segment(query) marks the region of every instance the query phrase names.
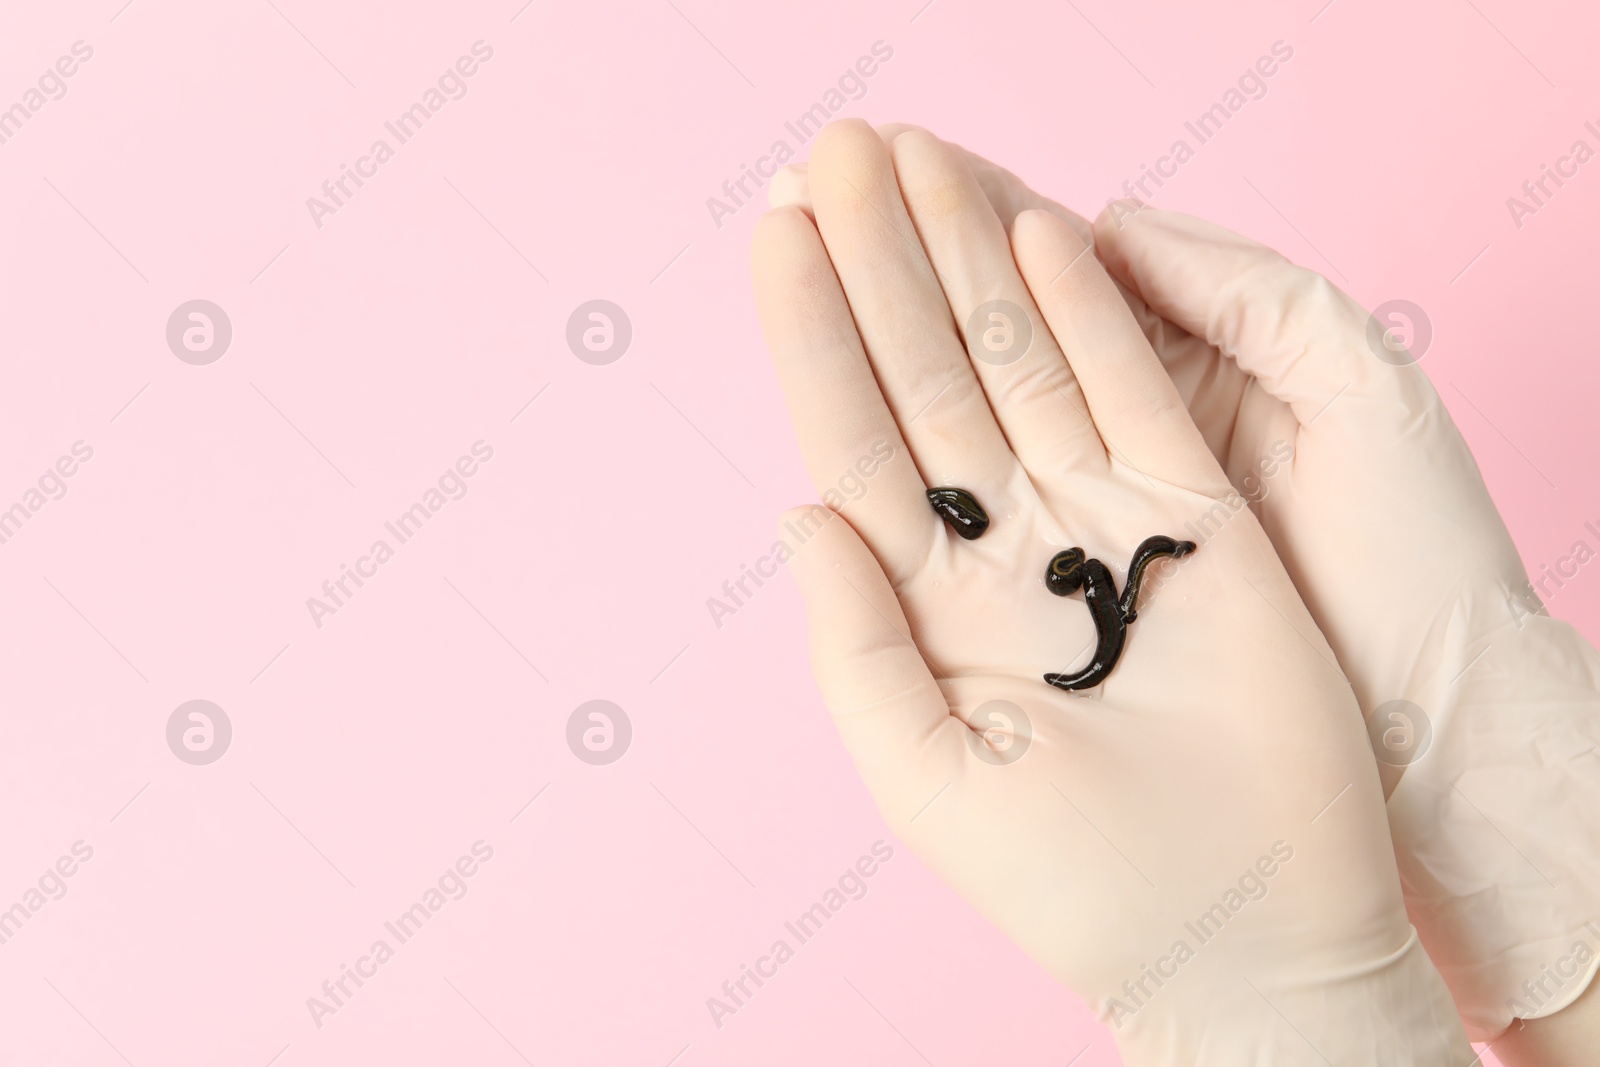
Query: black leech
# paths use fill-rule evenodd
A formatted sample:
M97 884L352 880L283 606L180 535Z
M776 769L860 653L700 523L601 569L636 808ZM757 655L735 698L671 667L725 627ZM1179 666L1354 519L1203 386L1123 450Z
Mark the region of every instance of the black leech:
M1088 689L1100 684L1114 669L1126 643L1128 626L1136 620L1139 592L1148 566L1160 558L1181 558L1195 551L1196 543L1159 535L1145 539L1137 548L1129 565L1126 589L1119 598L1113 575L1101 561L1088 558L1082 548L1074 547L1058 552L1051 560L1046 573L1046 587L1056 595L1065 597L1081 589L1097 633L1096 648L1088 666L1072 674L1050 673L1043 677L1048 684L1066 690ZM988 516L972 494L959 488L941 487L926 491L932 509L964 540L979 539L991 524Z
M942 487L928 490L927 497L934 510L958 535L967 540L975 540L985 532L990 523L989 517L973 496L965 490L957 488Z
M1097 634L1096 648L1089 664L1081 670L1070 674L1051 673L1043 677L1048 684L1068 691L1091 688L1101 683L1113 670L1125 645L1128 627L1137 617L1137 600L1144 574L1151 563L1162 557L1181 558L1195 550L1195 543L1156 535L1138 545L1129 567L1127 587L1119 602L1114 577L1098 559L1088 559L1081 548L1066 549L1052 558L1046 574L1047 588L1056 595L1065 596L1082 588Z

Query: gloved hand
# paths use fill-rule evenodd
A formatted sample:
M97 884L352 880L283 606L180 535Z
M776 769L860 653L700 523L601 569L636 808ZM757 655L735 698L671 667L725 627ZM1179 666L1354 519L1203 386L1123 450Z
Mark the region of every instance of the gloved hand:
M1144 322L1192 413L1241 490L1257 485L1255 511L1343 666L1372 725L1408 906L1474 1037L1492 1038L1517 1018L1544 1017L1570 1004L1593 978L1600 956L1600 657L1574 628L1545 614L1470 452L1426 375L1374 318L1325 279L1253 242L1191 217L1120 203L1096 222L1097 250L1109 269L1150 306ZM1257 464L1286 441L1295 459L1266 478Z
M959 153L923 132L905 133L889 149L868 126L847 121L819 135L808 176L815 222L793 207L769 212L757 229L752 265L758 306L809 471L821 491L854 472L867 488L837 516L821 508L791 511L780 530L808 608L814 673L846 743L889 825L955 888L1102 1014L1132 1064L1467 1064L1473 1059L1445 989L1406 921L1374 763L1354 697L1253 515L1243 510L1195 552L1150 579L1118 665L1100 686L1068 694L1041 677L1081 666L1096 638L1083 603L1046 589L1045 566L1062 549L1079 545L1117 572L1145 537L1183 532L1232 490L1125 304L1081 237L1051 213L1017 215L1011 240ZM925 495L931 486L968 489L992 521L981 537L965 541L935 515ZM979 307L1003 300L998 321Z
M1492 1039L1516 1019L1545 1018L1572 1003L1592 981L1600 962L1600 684L1600 656L1572 627L1545 614L1467 448L1430 383L1381 324L1323 278L1236 234L1185 216L1120 201L1094 224L1097 249L1238 493L1186 534L1202 541L1247 505L1260 519L1360 698L1379 760L1408 907L1474 1038ZM988 161L962 153L1005 223L1025 208L1043 207L1082 229L1088 223ZM810 205L805 167L788 168L773 185L773 204ZM881 127L889 141L912 126Z

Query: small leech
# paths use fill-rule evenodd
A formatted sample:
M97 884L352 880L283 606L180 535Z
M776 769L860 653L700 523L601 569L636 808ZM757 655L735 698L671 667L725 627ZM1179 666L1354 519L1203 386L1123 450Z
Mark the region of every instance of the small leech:
M1082 588L1097 634L1096 648L1089 664L1081 670L1070 674L1051 673L1043 677L1048 684L1068 691L1091 688L1101 683L1113 670L1125 646L1128 625L1136 620L1138 596L1144 575L1150 564L1163 557L1182 558L1195 550L1195 543L1158 535L1148 538L1139 545L1128 568L1127 585L1119 600L1114 578L1108 568L1099 560L1087 558L1083 549L1075 547L1060 552L1050 560L1046 575L1046 587L1057 596L1066 596Z
M941 487L927 490L927 498L934 511L963 539L974 540L982 536L990 524L990 519L972 494L961 488Z

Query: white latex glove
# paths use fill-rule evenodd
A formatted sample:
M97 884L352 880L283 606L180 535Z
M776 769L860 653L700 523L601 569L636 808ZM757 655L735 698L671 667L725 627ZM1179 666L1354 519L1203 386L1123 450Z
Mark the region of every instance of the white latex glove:
M1577 1000L1600 967L1600 718L1600 656L1571 626L1545 615L1463 440L1427 379L1361 308L1326 280L1235 234L1189 217L1122 202L1094 224L1098 251L1239 495L1185 536L1203 538L1245 501L1261 520L1359 697L1378 751L1408 906L1475 1039L1492 1039L1516 1019L1546 1018ZM1020 210L1043 207L1085 232L1089 223L985 159L962 152L1007 228ZM772 185L772 203L811 207L805 167L782 171ZM886 141L915 127L880 126Z
M958 151L919 131L902 135L888 148L868 126L850 121L819 135L809 173L814 222L793 206L760 221L752 260L757 302L809 471L827 500L847 477L866 489L836 517L820 508L789 513L781 530L808 608L814 672L843 737L888 823L944 878L1103 1015L1133 1065L1467 1064L1473 1059L1447 994L1405 917L1380 788L1356 701L1258 524L1247 511L1148 586L1119 664L1100 687L1070 694L1044 684L1042 674L1080 667L1094 638L1082 599L1047 592L1045 565L1059 549L1080 545L1117 573L1145 537L1182 532L1232 490L1124 302L1082 239L1051 213L1018 215L1011 240ZM988 300L1010 301L1033 340L1014 363L969 359L960 325ZM924 492L939 485L969 489L993 521L982 538L962 541L931 510Z
M1150 305L1144 323L1197 421L1238 486L1258 485L1259 517L1371 718L1409 910L1475 1038L1492 1038L1517 1018L1544 1017L1570 1004L1594 978L1600 952L1600 657L1574 628L1545 614L1470 453L1427 377L1361 307L1321 276L1293 265L1267 248L1200 220L1125 203L1101 216L1095 227L1099 253L1110 270ZM1268 479L1255 466L1286 441L1296 458Z

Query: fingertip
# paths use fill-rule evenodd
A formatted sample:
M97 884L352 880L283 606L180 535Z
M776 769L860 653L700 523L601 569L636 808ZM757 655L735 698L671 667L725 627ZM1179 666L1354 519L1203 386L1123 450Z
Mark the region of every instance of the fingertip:
M1039 208L1029 208L1018 212L1013 223L1012 232L1014 241L1033 240L1044 234L1049 223L1049 213Z
M888 123L876 127L878 134L885 144L892 145L896 139L903 134L910 132L928 133L928 131L923 127L907 123Z
M810 197L808 165L803 162L782 166L770 181L768 188L768 201L771 208L794 206L810 215Z
M800 224L805 216L793 205L784 204L771 207L759 217L754 232L759 236L765 231L780 231Z
M821 243L813 217L807 210L796 204L785 204L768 209L757 219L752 238L752 254L766 252L782 256L782 261L791 265L799 262L809 268L815 267Z
M847 118L829 123L817 134L811 156L811 162L823 165L837 155L852 156L864 149L883 148L883 142L879 135L865 120L858 118Z
M796 205L779 205L771 208L758 218L752 233L750 248L750 258L753 269L769 264L796 236L805 236L803 228L814 230L811 219Z
M898 153L908 151L925 152L945 144L939 138L927 130L916 127L906 127L886 142Z
M974 224L985 214L994 216L992 205L957 149L924 129L908 129L897 137L890 147L890 153L903 196L918 225L938 228L944 220L962 219Z
M1031 208L1018 213L1012 229L1012 246L1017 263L1026 279L1029 275L1029 266L1038 269L1055 259L1061 259L1061 267L1076 260L1090 245L1076 228L1053 212L1042 208Z
M871 204L870 197L892 187L895 177L889 148L874 129L863 120L850 119L832 122L817 135L811 155L808 173L811 205L823 217L835 209L846 211L878 211Z

